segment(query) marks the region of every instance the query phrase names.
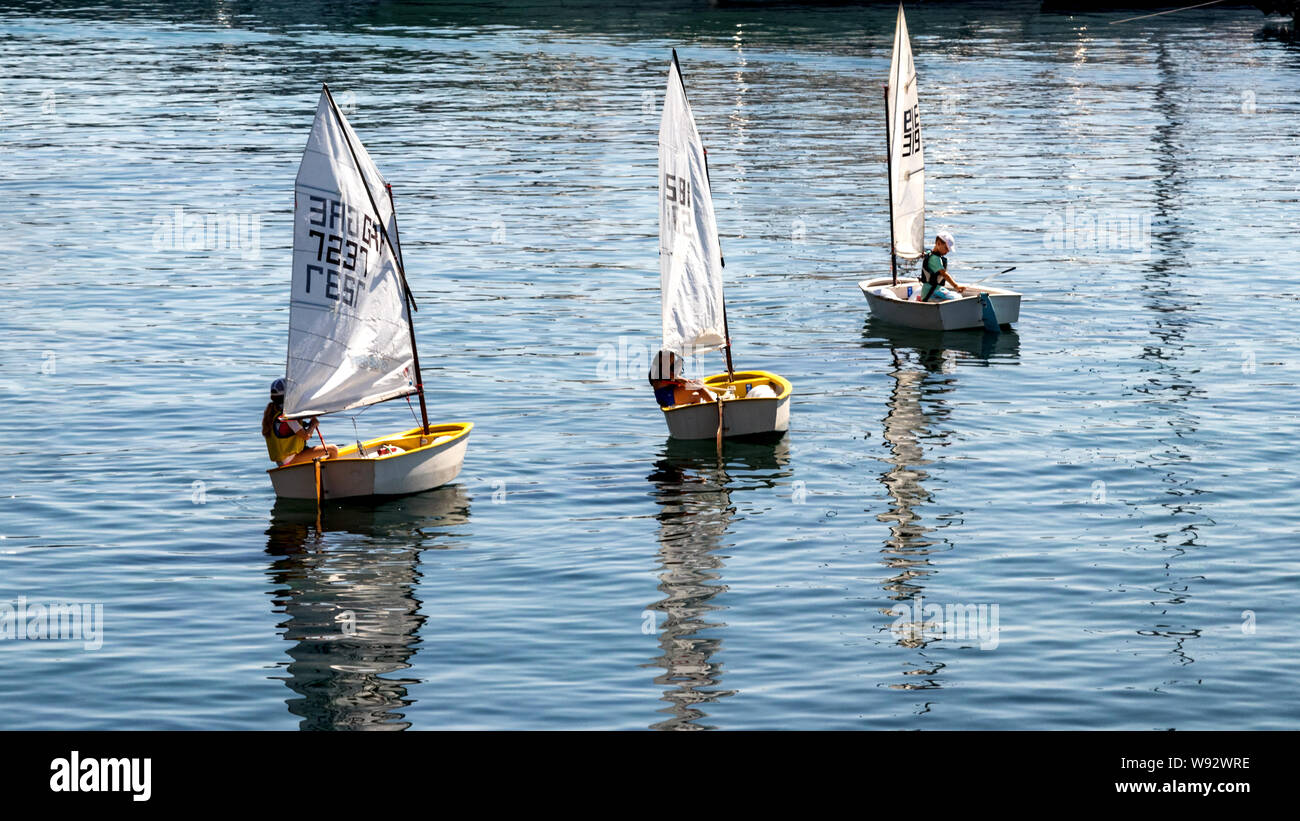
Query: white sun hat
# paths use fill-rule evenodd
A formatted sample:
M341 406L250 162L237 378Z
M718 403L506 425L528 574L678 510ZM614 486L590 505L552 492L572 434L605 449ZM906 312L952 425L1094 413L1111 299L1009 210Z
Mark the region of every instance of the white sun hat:
M653 380L664 380L681 378L682 372L682 361L674 352L667 350L661 350L655 356L651 366L649 378Z

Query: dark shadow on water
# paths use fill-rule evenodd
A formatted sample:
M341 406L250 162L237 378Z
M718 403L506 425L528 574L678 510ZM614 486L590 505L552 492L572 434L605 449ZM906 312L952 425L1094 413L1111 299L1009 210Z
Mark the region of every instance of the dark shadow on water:
M776 485L788 477L789 445L787 439L770 444L726 442L720 458L713 444L668 439L648 477L657 506L659 585L663 598L647 607L656 613L661 653L647 665L663 668L654 683L665 688L662 699L669 705L661 710L670 717L651 725L651 729L676 730L715 729L699 722L708 716L702 707L737 692L721 688L722 665L712 659L724 644L720 635L726 624L718 618L725 607L712 601L727 588L722 579L726 556L717 551L727 546L727 531L734 515L733 494Z
M279 625L289 646L286 683L296 696L287 700L288 711L301 718L301 730L400 730L409 727L402 712L411 703L406 692L417 680L393 675L408 668L420 642L418 632L424 622L416 592L420 550L437 547L446 530L467 522L470 502L461 486L455 485L371 505L331 503L323 509L318 530L315 502L276 501L266 533L274 609L287 617Z
M834 38L821 47L861 52L865 44L887 48L894 28L897 4L891 0L694 0L564 0L325 0L321 2L231 0L219 3L208 0L139 0L129 3L64 0L27 0L5 4L11 13L107 22L115 21L239 29L293 35L323 31L393 38L426 36L431 31L444 38L471 37L484 31L549 31L592 37L649 37L669 39L679 46L730 44L740 27L755 31L773 49L797 48L812 38ZM1070 17L1039 13L1034 4L983 2L910 3L907 12L914 31L942 37L950 48L961 49L965 41L987 40L989 27L1020 32L1045 21L1052 31L1070 26ZM401 76L411 55L407 48L393 49L385 73ZM323 47L330 56L346 54L338 45ZM292 77L297 67L286 67Z
M1294 46L1300 45L1300 37L1297 37L1297 25L1293 23L1268 23L1255 35L1260 40L1274 40Z

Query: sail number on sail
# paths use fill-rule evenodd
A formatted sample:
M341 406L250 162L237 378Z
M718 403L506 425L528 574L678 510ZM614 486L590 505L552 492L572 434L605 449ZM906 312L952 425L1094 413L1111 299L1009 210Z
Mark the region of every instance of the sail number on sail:
M901 148L902 148L901 157L908 157L921 152L921 135L919 119L919 104L914 104L912 108L903 112L903 134Z
M308 218L310 239L316 240L316 264L306 264L305 294L313 294L313 282L317 287L317 293L323 292L325 297L353 307L358 292L357 288L368 275L369 253L379 251L380 234L368 211L355 208L340 200L309 195ZM361 227L360 241L348 238L358 236L358 221Z
M692 220L686 219L679 213L679 206L683 209L691 208L691 188L689 179L665 173L664 177L665 195L665 204L668 210L669 226L674 232L689 233L694 224Z

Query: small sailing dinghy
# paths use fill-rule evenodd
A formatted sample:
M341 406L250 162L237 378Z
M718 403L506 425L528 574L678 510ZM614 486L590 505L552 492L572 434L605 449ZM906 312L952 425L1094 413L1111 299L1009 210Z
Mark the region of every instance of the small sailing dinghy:
M406 279L391 190L331 97L328 87L323 86L311 134L296 178L292 280L284 416L293 420L350 410L416 394L419 398L422 426L339 449L337 457L272 468L268 472L278 498L319 500L408 494L435 488L453 480L460 472L473 423L429 424L412 319L417 307Z
M682 359L725 349L727 372L706 377L702 382L717 400L661 406L671 437L679 439L703 439L780 437L788 430L791 383L779 375L763 371L735 371L723 293L722 272L723 264L708 176L707 154L696 127L686 95L677 55L673 50L659 137L660 261L663 349Z
M889 79L885 88L891 241L891 277L858 282L873 315L892 324L926 330L951 330L984 327L991 331L1018 321L1021 295L1003 288L967 286L961 299L919 302L923 283L916 277L899 279L897 259L912 261L921 259L925 252L925 227L924 158L919 117L917 82L904 12L900 2L896 25Z

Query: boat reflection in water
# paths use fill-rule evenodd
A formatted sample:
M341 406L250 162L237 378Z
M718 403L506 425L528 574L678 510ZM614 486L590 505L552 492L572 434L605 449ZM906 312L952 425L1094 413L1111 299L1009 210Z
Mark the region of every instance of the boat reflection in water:
M942 447L948 434L942 423L948 415L949 395L957 388L957 366L984 366L1019 363L1019 338L1014 330L992 335L981 330L937 332L901 328L873 319L865 322L862 347L888 351L892 387L881 429L890 452L886 459L889 466L880 477L890 499L888 511L877 516L890 527L882 552L889 575L883 588L895 604L880 612L888 619L879 630L894 635L898 645L916 650L916 660L905 664L903 683L890 683L891 688L910 690L941 688L939 674L944 664L927 656L926 648L935 638L936 626L912 617L896 626L896 621L905 611L915 615L922 605L925 581L936 571L930 556L953 548L940 532L941 526L924 524L923 508L933 499L925 484L930 477L923 439Z
M329 504L322 510L319 531L315 502L277 500L267 532L267 553L274 557L268 572L274 583L272 594L276 612L285 612L284 637L289 642L286 685L298 696L287 700L289 712L301 718L300 730L359 729L400 730L408 727L402 711L410 702L406 691L416 680L391 676L408 668L419 643L418 631L424 621L416 594L420 550L438 546L447 529L468 521L469 499L460 485L453 485L368 506Z
M668 719L651 725L651 729L674 730L715 729L695 722L707 716L701 706L735 693L721 688L722 666L711 659L723 644L717 632L727 625L717 618L725 607L711 601L728 588L721 581L725 557L715 551L723 548L733 513L732 493L775 485L788 475L789 445L787 440L764 444L726 441L721 459L713 442L705 443L668 439L649 477L657 505L659 587L664 597L647 608L663 615L657 619L661 653L646 666L658 666L664 671L653 680L666 688L662 699L669 705L659 711L670 714Z

